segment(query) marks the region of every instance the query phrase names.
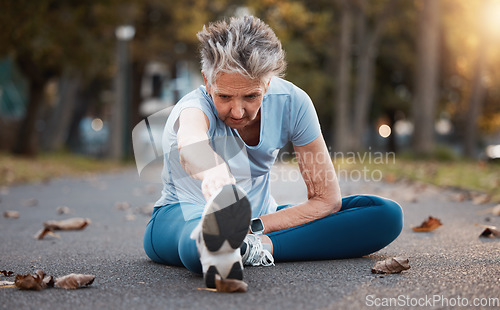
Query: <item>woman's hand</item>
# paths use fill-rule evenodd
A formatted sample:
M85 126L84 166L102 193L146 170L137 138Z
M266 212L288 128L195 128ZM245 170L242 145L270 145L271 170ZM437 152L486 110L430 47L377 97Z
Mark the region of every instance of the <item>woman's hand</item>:
M308 194L308 200L302 204L287 208L274 213L264 215L260 217L264 223L265 229L265 234L275 231L281 230L305 224L318 219L322 218L340 210L341 206L341 194L336 174L329 154L322 135L316 139L307 145L294 147L303 179L306 185Z
M224 163L208 170L203 172L203 179L201 187L204 197L207 202L219 189L225 185L232 184L237 184L234 178L229 171L228 166Z

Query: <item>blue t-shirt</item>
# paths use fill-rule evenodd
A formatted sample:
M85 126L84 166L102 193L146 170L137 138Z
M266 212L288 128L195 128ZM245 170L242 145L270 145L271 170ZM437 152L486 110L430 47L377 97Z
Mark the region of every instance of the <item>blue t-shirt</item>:
M219 119L212 99L206 91L205 87L201 86L181 99L173 109L168 119L164 130L162 142L164 154L164 167L162 173L162 179L164 185L161 198L156 202L156 206L162 206L175 203L179 203L187 208L193 204L202 205L206 203L201 190L201 181L189 177L180 164L177 146L177 139L178 119L181 111L187 108L197 108L203 111L209 121L209 129L207 133L212 148L225 160L237 182L246 192L252 207L252 216L255 217L276 211L277 204L271 195L270 186L270 172L280 149L290 141L296 146L302 146L311 142L321 135L320 125L313 103L306 93L291 83L280 78L273 77L263 100L261 108L260 140L257 146L248 146L240 137L237 130L231 128Z

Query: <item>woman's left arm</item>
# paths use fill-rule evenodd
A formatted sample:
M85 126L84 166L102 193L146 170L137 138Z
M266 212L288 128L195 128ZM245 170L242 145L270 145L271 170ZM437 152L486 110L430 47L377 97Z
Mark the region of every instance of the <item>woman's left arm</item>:
M337 177L323 137L320 136L305 146L294 146L294 148L301 172L303 178L307 187L308 200L301 204L278 211L274 213L261 216L265 229L264 234L289 228L301 225L324 217L340 210L341 206L341 195Z

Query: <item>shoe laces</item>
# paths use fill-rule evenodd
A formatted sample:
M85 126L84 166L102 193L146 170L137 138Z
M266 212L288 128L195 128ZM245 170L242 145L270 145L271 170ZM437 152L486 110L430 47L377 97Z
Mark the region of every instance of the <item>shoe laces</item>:
M271 253L266 249L264 249L260 238L257 236L250 234L248 234L245 238L244 242L247 244L247 249L242 258L244 265L259 266L274 266L274 259Z

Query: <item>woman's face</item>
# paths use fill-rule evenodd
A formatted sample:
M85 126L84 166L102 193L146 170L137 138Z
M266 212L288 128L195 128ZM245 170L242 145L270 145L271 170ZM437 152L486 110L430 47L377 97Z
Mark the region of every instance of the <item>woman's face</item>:
M252 80L245 77L238 73L221 73L217 78L216 83L216 87L209 87L205 78L205 85L207 85L207 91L211 96L214 102L219 118L230 127L236 129L243 129L256 121L260 107L261 107L264 95L267 90L269 83L264 84L259 80Z

